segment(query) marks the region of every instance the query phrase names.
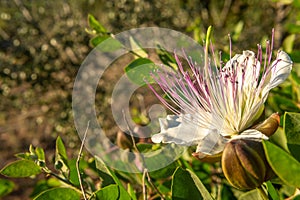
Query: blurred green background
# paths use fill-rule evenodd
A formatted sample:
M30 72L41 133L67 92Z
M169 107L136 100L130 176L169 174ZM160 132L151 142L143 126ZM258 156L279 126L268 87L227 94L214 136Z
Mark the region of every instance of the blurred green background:
M77 1L73 0L55 1L38 1L0 0L0 7L0 150L0 168L13 159L15 153L26 151L30 144L44 147L47 152L53 152L56 136L61 135L66 142L71 154L79 148L79 143L72 117L72 89L76 74L83 60L92 49L89 43L91 36L84 30L88 27L87 18L89 13L93 15L112 33L118 33L132 28L154 26L169 28L186 33L202 43L206 29L211 24L214 28L213 36L215 48L225 52L229 51L228 33L232 34L233 52L238 53L244 49L256 50L258 43L264 43L271 35L272 28L275 28L275 49L282 48L289 53L299 69L300 59L300 0L223 0L175 0L158 1L146 0L113 0L109 1L99 0ZM18 190L9 195L6 199L22 199L21 195L30 196L31 188L34 183L33 179L32 180L18 181ZM111 85L105 83L99 90L98 100L104 109L99 111L100 115L109 110L109 92ZM281 111L281 109L296 111L300 109L299 91L294 91L295 95L290 107L280 107L275 100L271 100L270 105L276 110ZM103 115L99 120L104 119L104 128L109 128L116 132L118 128L112 128L110 120ZM113 72L107 79L115 79Z

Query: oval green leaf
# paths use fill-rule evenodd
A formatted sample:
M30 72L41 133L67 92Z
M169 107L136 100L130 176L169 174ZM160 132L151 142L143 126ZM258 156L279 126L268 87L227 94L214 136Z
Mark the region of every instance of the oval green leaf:
M9 177L19 178L23 177L27 177L39 174L40 172L41 174L41 169L34 161L26 160L20 160L10 163L3 168L0 172L2 174Z
M200 192L202 196L205 200L213 200L213 198L203 184L196 174L192 171L188 169L187 170L190 174L197 188Z
M99 190L94 193L96 197L97 200L105 199L116 200L118 199L120 194L119 191L119 187L117 185L113 184L108 186L107 186Z
M284 130L286 134L287 139L287 143L292 144L300 145L300 113L296 113L286 112L284 116Z
M179 167L178 167L175 172L173 176L172 185L172 199L175 200L184 200L184 199L188 200L193 199L198 199L213 200L213 199L210 194L195 173L190 170L185 170Z
M41 193L41 194L34 198L34 200L56 200L60 199L65 200L80 200L80 194L76 191L70 188L53 188L48 190L47 190Z
M142 86L146 84L145 79L148 83L152 83L154 82L152 77L151 76L151 72L155 72L154 71L159 68L150 60L146 58L138 58L130 63L129 65L125 67L125 71L128 78L134 83L140 86Z
M108 168L108 167L101 158L100 158L96 156L95 158L96 163L96 167L99 171L104 172L102 173L107 175L105 176L111 176L111 177L118 187L119 187L120 199L125 200L130 200L131 198L130 196L119 179L113 171ZM103 176L100 177L103 178Z
M288 185L291 185L296 187L300 187L300 176L298 176L300 173L300 163L293 157L288 153L279 147L267 141L263 141L263 146L265 151L266 157L269 163L273 170L278 176L283 181Z
M62 155L60 156L62 157L66 160L68 159L67 156L66 149L64 144L60 136L58 136L56 140L56 154Z
M190 174L185 170L179 167L178 167L173 176L172 185L172 199L175 200L181 200L200 199L198 200L203 199L202 195L201 194L198 190Z

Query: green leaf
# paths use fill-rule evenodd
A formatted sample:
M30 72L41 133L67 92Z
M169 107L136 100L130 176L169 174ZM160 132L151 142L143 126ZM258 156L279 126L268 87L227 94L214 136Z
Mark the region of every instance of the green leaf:
M154 71L159 68L150 60L145 58L138 58L130 63L129 65L125 67L125 71L127 76L130 80L136 84L141 86L146 84L145 80L149 83L153 83L154 81L152 77L151 76L151 72L155 72Z
M26 160L20 160L13 162L5 166L0 172L2 174L9 177L13 177L17 178L22 177L29 177L41 173L41 169L34 161Z
M18 153L14 155L18 158L19 158L27 160L35 161L36 157L36 156L30 154L32 153L27 152L25 153Z
M96 35L98 36L93 37L90 41L91 46L94 47L95 47L101 43L105 40L109 38L110 38L110 36L104 35L105 36L100 35Z
M257 189L253 189L255 190L252 190L241 195L238 199L239 200L263 200L258 190Z
M134 189L130 183L128 183L127 186L127 191L129 195L130 195L132 200L137 200L136 193L134 190Z
M131 198L127 192L121 189L118 185L113 184L108 186L107 186L95 192L94 195L95 195L97 200L131 200ZM93 197L92 195L91 200Z
M300 176L296 176L300 173L300 163L293 157L288 153L279 147L275 145L268 141L263 141L263 145L268 162L274 171L282 181L284 181L286 184L298 187L300 187Z
M106 165L103 160L102 161L99 157L95 157L96 164L96 168L106 174L110 175L116 184L118 185L120 194L120 199L124 200L131 199L130 196L126 190L123 185L113 171L109 169Z
M188 169L187 170L190 174L192 178L196 185L196 186L202 195L205 200L213 200L212 196L210 194L205 187L201 181L194 172Z
M41 148L40 147L36 147L35 151L37 156L38 156L38 159L41 160L45 161L45 157L44 150Z
M107 186L111 184L115 184L115 182L110 174L102 171L97 168L97 164L98 166L101 165L96 163L96 162L100 162L94 159L93 160L92 159L90 163L89 161L89 167L95 171L97 173L101 180L101 187L103 187ZM99 168L101 168L100 166Z
M58 136L56 142L56 153L60 155L61 155L61 157L67 160L68 159L67 156L66 150L63 142L60 136Z
M300 162L300 153L299 155L300 149L300 145L290 144L289 143L287 144L290 154L291 152L291 155Z
M150 176L155 179L162 179L167 178L173 175L175 171L177 168L178 167L176 162L172 162L172 163L165 167L158 170L149 172Z
M97 48L98 51L103 52L113 52L122 48L124 48L123 44L119 41L118 40L106 35L105 36L99 35L96 36L90 40L90 42L92 46Z
M99 190L94 193L96 195L96 199L99 200L105 199L114 200L118 200L119 198L120 192L119 194L119 189L118 185L113 184L115 185L110 185L103 188Z
M292 71L291 74L291 80L290 78L292 85L292 95L293 99L297 102L300 102L300 89L299 91L300 85L300 71L298 74L296 71Z
M130 36L129 40L130 42L131 47L132 51L137 55L133 55L136 57L134 58L138 58L140 57L144 58L148 57L148 54L147 53L141 46L134 38Z
M121 200L131 200L132 199L130 195L128 193L124 188L119 186L119 189L120 195L118 200L120 199Z
M45 157L44 150L42 148L38 147L35 148L31 145L30 144L29 151L30 152L23 153L19 153L15 155L17 157L26 160L28 160L36 162L40 167L44 167L46 163L45 162Z
M60 136L58 136L56 141L56 145L55 162L55 168L60 171L65 175L63 176L67 176L69 172L68 159L65 147L63 142Z
M76 191L70 188L54 188L47 190L43 192L34 198L34 200L59 200L57 199L66 200L80 200L80 194Z
M99 170L111 176L115 183L119 185L121 184L121 183L118 178L106 165L103 160L98 157L95 157L96 167Z
M93 15L89 14L88 15L88 21L90 28L91 28L97 32L95 33L107 33L107 31L102 24L99 24L101 23L97 20L96 19Z
M300 147L300 113L296 113L286 112L284 116L284 123L283 125L287 140L287 145L291 154L299 161L300 161L300 153L299 155Z
M284 149L284 150L289 151L288 149L286 136L282 127L278 127L277 131L270 137L270 141L275 144L279 146Z
M171 190L172 188L172 199L175 200L182 200L187 199L185 200L196 199L202 199L211 200L213 199L203 185L199 179L193 172L189 170L185 170L180 167L178 167L175 172L173 176L172 185Z
M273 200L280 200L280 198L277 191L274 187L272 183L269 181L266 182L267 190L269 195L272 199Z
M163 64L164 64L170 67L176 71L177 69L178 71L178 66L177 66L175 58L167 51L160 45L157 45L156 51L159 57Z
M0 197L2 197L8 194L13 191L14 187L15 186L13 182L5 179L0 179Z
M75 185L75 186L79 186L80 185L79 180L78 173L76 165L77 160L76 159L72 159L68 161L69 171L69 181ZM79 170L82 178L83 176L83 179L85 175L84 171L88 166L87 162L85 160L81 160L79 164Z
M287 139L287 143L291 144L295 144L300 145L300 113L298 113L286 112L284 116L284 130L286 134Z
M42 148L38 147L36 147L35 152L37 156L38 159L37 162L40 167L45 167L46 164L44 150Z

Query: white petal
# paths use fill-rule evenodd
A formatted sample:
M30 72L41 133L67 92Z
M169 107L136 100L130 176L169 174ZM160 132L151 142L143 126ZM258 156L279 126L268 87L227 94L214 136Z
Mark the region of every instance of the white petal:
M283 51L279 51L276 59L272 64L272 69L271 74L267 76L265 81L267 81L269 81L267 83L265 82L264 85L265 85L263 89L262 94L263 99L267 97L266 96L271 89L277 86L283 82L289 75L292 69L292 65L293 63L288 54Z
M231 140L238 139L252 139L260 141L263 140L268 140L269 138L265 135L259 131L254 129L250 129L243 131L241 134L232 136Z
M197 144L201 139L207 135L209 130L204 128L198 127L200 126L196 124L191 120L193 119L192 115L183 115L179 116L175 115L168 115L167 118L160 118L159 120L161 128L161 132L158 134L153 135L151 139L155 143L175 143L180 145L184 145L188 146Z
M248 63L246 64L248 65L243 68L241 64L239 68L240 75L239 73L239 82L241 83L243 79L244 79L243 84L243 88L247 90L248 90L248 86L250 88L256 88L257 86L257 79L259 78L260 68L260 62L256 60L255 54L254 52L248 50L244 51L243 52L244 60L238 61L241 63ZM245 72L244 77L243 76L243 69Z
M213 155L222 152L226 144L229 140L222 136L217 129L213 129L215 130L211 130L211 132L199 142L197 148L196 153L200 152L205 154L208 155Z

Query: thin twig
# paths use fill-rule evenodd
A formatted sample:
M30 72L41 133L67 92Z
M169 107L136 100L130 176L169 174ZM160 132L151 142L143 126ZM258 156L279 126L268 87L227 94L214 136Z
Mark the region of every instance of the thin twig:
M142 180L143 190L143 199L146 200L147 200L147 187L145 182L147 170L148 169L144 169L143 174Z
M54 173L46 167L44 167L43 170L46 174L47 175L52 176L63 182L71 187L75 190L79 192L81 191L73 184L68 180L62 177L57 174Z
M80 149L78 155L76 162L76 168L78 176L80 186L81 190L82 193L85 200L87 200L86 194L84 190L84 188L82 182L81 176L79 168L80 161L82 154L83 149L87 134L89 126L90 121L88 121L86 130L85 131L82 141Z
M148 182L151 186L159 195L163 200L165 199L162 194L158 189L153 183L149 174L148 170L145 165L144 157L140 155L143 169L143 178L142 176L143 192L144 200L148 199L147 198L147 189L145 181L147 175L147 178ZM139 153L139 151L136 145L133 135L133 133L128 124L128 122L126 118L124 110L123 111L123 115L125 123L126 123L127 129L129 132L133 143L133 147L136 152Z
M157 193L158 193L162 200L166 200L165 199L163 195L153 183L149 174L148 170L146 169L145 169L148 181L151 186L151 188L152 186Z
M144 157L142 155L140 156L139 156L141 160L143 172L142 181L143 197L144 200L147 200L147 187L145 182L146 178L147 171L148 171L145 165ZM126 117L124 110L122 110L125 123L126 123L127 129L129 131L132 141L133 145L133 149L138 153L139 153L139 151L136 145L133 134L132 130L130 128L127 120ZM137 153L136 155L138 155Z
M133 145L134 150L137 152L139 152L138 148L137 148L133 134L133 132L129 126L129 124L126 118L125 112L126 111L122 110L123 115L125 123L126 123L127 129L129 131Z

